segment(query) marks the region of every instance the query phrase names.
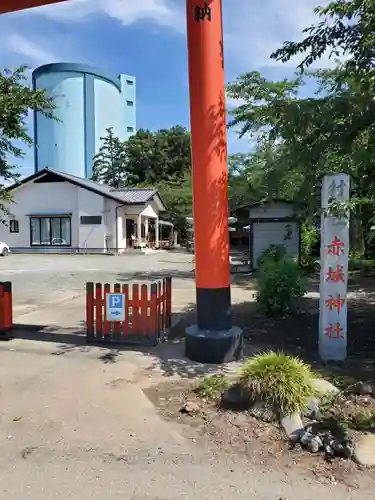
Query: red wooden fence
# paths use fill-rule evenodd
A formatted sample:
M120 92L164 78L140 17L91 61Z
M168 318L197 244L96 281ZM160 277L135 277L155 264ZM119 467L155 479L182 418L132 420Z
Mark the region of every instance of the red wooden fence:
M88 342L107 341L118 343L150 343L155 344L159 342L164 334L168 332L171 326L171 279L170 277L151 284L143 284L121 285L117 283L112 288L110 284L88 282L86 286L86 318L87 338ZM107 321L106 298L107 293L123 293L125 297L124 311L125 315L124 321Z
M13 326L13 318L12 295L12 282L0 282L0 333L1 337L5 336L9 333Z

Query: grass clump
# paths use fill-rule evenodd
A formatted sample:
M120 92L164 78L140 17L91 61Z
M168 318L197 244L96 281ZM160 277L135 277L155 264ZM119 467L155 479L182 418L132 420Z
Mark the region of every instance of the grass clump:
M302 412L306 406L309 398L316 394L311 381L315 377L310 366L304 363L300 359L282 353L278 353L270 351L251 357L241 371L239 383L251 391L255 397L277 408L282 415L289 415L295 412Z
M202 398L211 399L215 398L221 394L224 390L228 388L230 384L226 377L222 374L213 374L215 375L207 376L203 377L196 388L195 391L198 396Z
M356 383L358 380L350 376L337 374L325 368L318 368L316 374L315 378L323 378L328 381L341 390L345 390Z
M362 411L350 416L348 420L348 425L353 429L361 431L366 431L375 429L375 413L368 411Z

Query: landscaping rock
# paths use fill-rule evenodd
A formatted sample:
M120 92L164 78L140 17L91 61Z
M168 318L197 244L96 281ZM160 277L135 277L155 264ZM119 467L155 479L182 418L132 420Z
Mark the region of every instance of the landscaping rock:
M313 436L309 441L307 445L307 450L311 453L317 453L322 449L323 445L323 443L320 437L318 436Z
M339 458L348 459L352 456L353 452L353 448L350 442L349 441L345 441L341 442L337 440L333 440L332 442L331 440L330 446L333 452L334 456Z
M300 437L300 441L301 445L306 446L308 446L307 445L309 441L314 435L310 430L305 430L301 433Z
M321 401L317 398L313 397L309 399L304 415L307 418L313 420L319 420L321 419L321 415L319 407L319 402Z
M301 445L311 453L316 453L320 451L323 447L323 442L319 435L315 435L311 432L307 430L301 433L300 441Z
M252 405L251 395L248 390L237 384L235 384L223 392L221 400L221 406L226 409L234 410L239 411L244 411L249 409Z
M354 460L359 464L365 466L375 466L375 434L368 433L363 435L360 439L355 446L354 453Z
M191 402L187 401L180 409L180 413L190 414L198 412L199 408L198 404Z
M338 388L328 381L323 379L314 379L313 378L312 383L313 388L317 391L323 396L337 394L341 391Z
M352 391L358 395L361 395L365 396L370 395L374 395L374 388L371 384L362 382L358 382L352 387Z
M301 417L299 413L295 413L288 416L284 416L281 420L281 425L288 438L293 441L297 441L300 439L301 435L304 431L303 423Z
M329 420L324 422L316 422L307 426L300 437L300 443L302 447L312 453L316 453L323 449L326 459L343 458L347 459L351 457L353 453L352 441L349 435L343 435L341 431L336 428L335 425L330 426Z
M276 421L278 418L278 413L275 408L271 405L265 402L261 401L255 401L251 407L248 411L249 415L250 415L264 422L270 423Z

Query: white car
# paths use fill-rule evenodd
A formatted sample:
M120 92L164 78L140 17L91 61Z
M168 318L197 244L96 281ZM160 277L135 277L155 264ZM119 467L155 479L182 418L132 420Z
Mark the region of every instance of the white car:
M9 246L5 243L4 242L0 242L0 255L2 256L6 256L10 253L10 249Z

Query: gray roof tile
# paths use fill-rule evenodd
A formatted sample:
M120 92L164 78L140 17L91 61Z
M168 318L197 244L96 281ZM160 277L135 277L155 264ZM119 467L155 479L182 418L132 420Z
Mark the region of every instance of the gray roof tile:
M141 188L115 189L110 187L90 180L85 179L50 168L46 169L64 178L68 181L73 182L89 189L94 190L98 193L116 200L125 204L140 204L148 202L157 192L155 189L149 188Z
M156 190L149 188L128 188L130 189L118 190L113 190L112 193L121 196L123 200L127 203L144 203L148 201L156 194Z

